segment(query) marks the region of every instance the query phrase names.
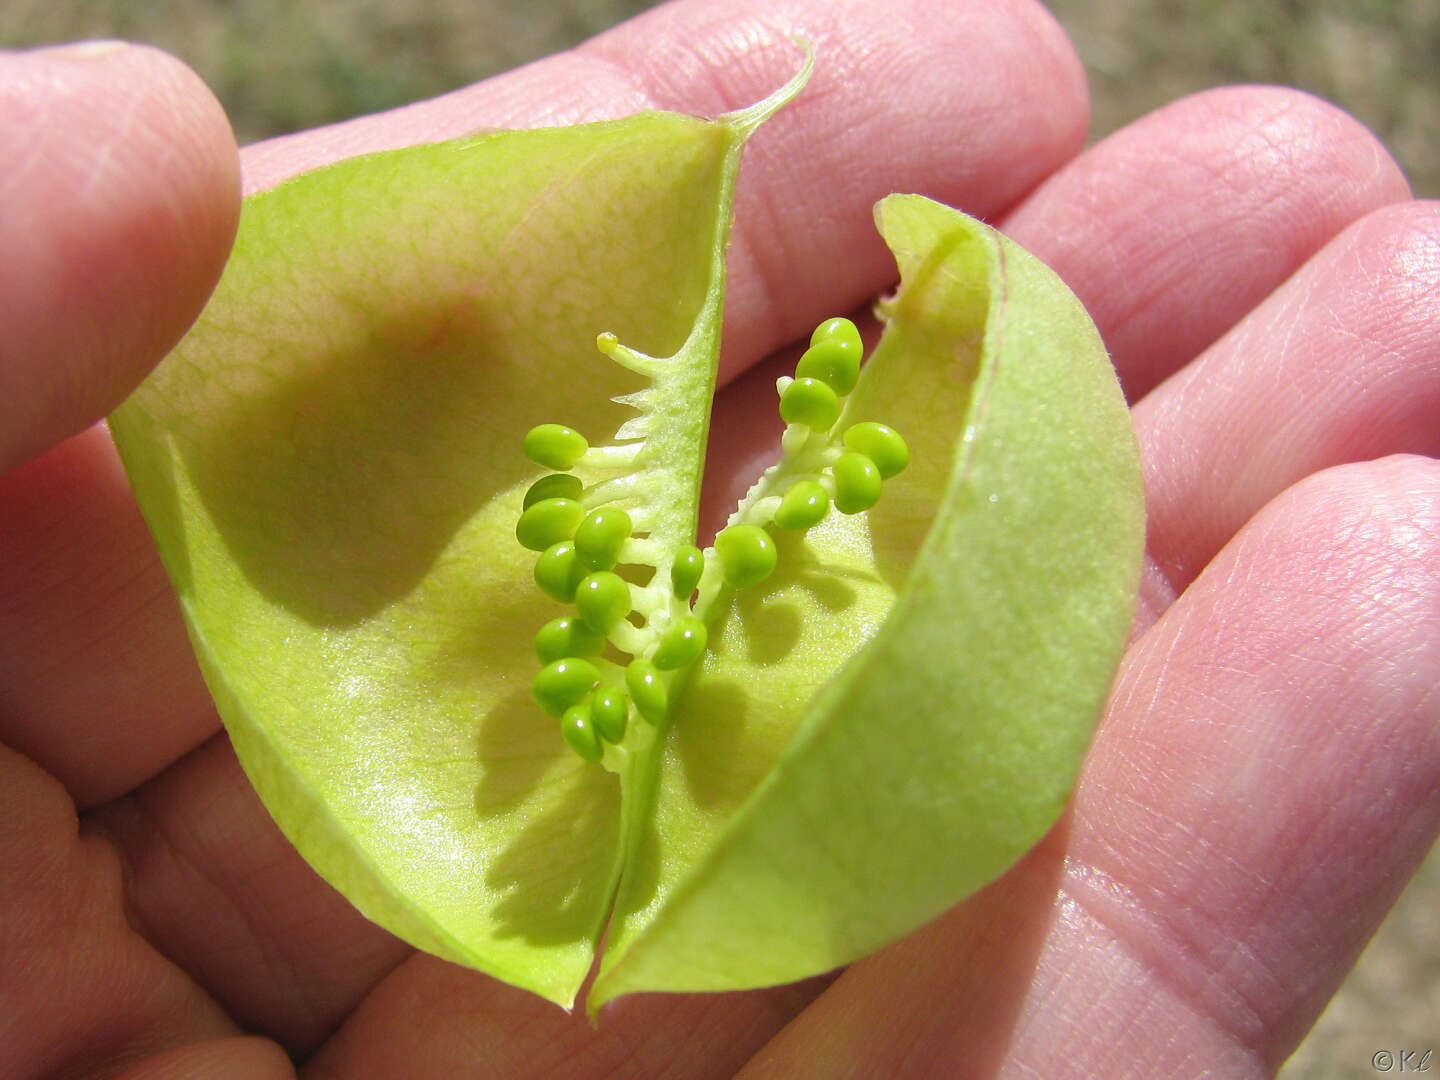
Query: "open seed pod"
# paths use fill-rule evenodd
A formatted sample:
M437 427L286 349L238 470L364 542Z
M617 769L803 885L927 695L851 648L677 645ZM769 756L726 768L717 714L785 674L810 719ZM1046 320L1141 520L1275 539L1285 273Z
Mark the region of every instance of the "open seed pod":
M604 124L483 136L346 160L247 199L233 259L200 323L110 421L115 440L181 601L198 657L242 764L278 824L313 866L371 918L417 946L571 1006L606 937L589 1008L634 990L725 990L793 980L841 965L905 934L997 876L1041 837L1063 809L1128 633L1143 538L1143 499L1129 417L1101 342L1079 303L1048 269L988 227L919 196L893 195L876 208L902 284L880 307L885 335L856 378L841 346L808 351L795 381L785 459L708 551L695 531L720 332L731 196L745 138L803 84L804 73L769 101L713 121L655 112Z

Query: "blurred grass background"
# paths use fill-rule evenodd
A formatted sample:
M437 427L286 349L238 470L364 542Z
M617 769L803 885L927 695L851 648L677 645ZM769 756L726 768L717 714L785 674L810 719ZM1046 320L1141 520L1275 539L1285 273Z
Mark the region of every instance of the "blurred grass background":
M0 0L0 47L14 47L91 37L119 37L156 44L183 58L204 77L225 105L243 143L436 95L571 45L652 5L648 0L141 0ZM1440 197L1440 0L1051 0L1051 8L1070 33L1091 75L1095 138L1184 93L1229 82L1273 82L1301 87L1345 107L1377 133L1404 167L1418 195ZM1432 854L1334 1002L1281 1074L1284 1080L1347 1079L1374 1076L1370 1055L1379 1050L1440 1050L1440 853Z
M3 0L0 4L0 44L13 45L111 35L150 42L176 53L200 72L225 104L243 143L435 95L571 45L652 5L652 0L176 0ZM1342 105L1372 128L1401 161L1419 194L1440 197L1440 0L1054 0L1050 5L1070 32L1091 74L1097 136L1183 93L1220 83L1259 81L1296 85Z

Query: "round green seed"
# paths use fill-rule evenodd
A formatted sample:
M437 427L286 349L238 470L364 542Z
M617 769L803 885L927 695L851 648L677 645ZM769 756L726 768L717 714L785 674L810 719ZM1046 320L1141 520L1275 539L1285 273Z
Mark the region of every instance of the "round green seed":
M852 451L843 454L835 461L832 468L836 487L835 505L842 513L851 514L871 508L877 503L881 493L882 479L880 472L872 460L862 453Z
M586 761L599 762L603 756L603 745L590 707L583 702L567 708L561 718L561 732L564 740L570 748Z
M551 545L540 556L535 565L534 578L538 587L549 596L563 603L568 603L572 601L581 580L585 575L585 568L578 558L573 542L566 540Z
M858 348L852 348L843 340L831 338L809 346L796 365L796 378L813 378L823 381L839 396L849 395L857 383L860 369L861 353Z
M707 641L707 632L704 623L696 617L687 615L675 620L664 633L652 658L655 667L661 670L674 670L688 665L702 653Z
M703 573L705 563L703 552L697 547L691 546L682 549L677 555L671 569L671 576L673 593L677 599L688 600L695 590Z
M535 652L541 663L546 664L571 656L583 657L600 655L605 643L605 637L580 619L566 616L552 620L540 628L534 640Z
M615 565L621 548L632 532L632 520L624 510L617 508L600 508L589 513L575 530L574 540L579 558L592 570L609 570Z
M570 539L585 515L584 509L578 501L562 498L547 498L535 503L528 509L524 510L517 522L515 532L517 538L522 545L532 550L542 552L555 543Z
M739 524L724 529L715 538L716 555L720 558L726 583L734 588L742 588L759 583L769 576L777 564L778 554L773 540L763 528L749 524Z
M571 428L557 424L543 424L531 429L524 438L524 453L530 460L543 466L561 471L569 471L589 448L587 440Z
M650 724L659 724L665 719L668 709L668 691L658 669L649 661L636 659L627 666L625 676L627 690L640 716Z
M582 579L574 595L574 601L583 620L590 626L601 633L605 633L631 610L631 599L629 587L624 580L612 571L601 571L589 574Z
M536 503L546 499L555 498L578 500L583 492L583 485L578 477L567 473L551 473L535 481L527 491L523 501L522 510L527 510Z
M833 317L820 323L812 333L810 343L814 345L826 340L838 340L857 352L863 351L863 343L859 330L852 321L843 317Z
M867 421L853 425L846 430L843 440L847 449L865 454L875 465L883 479L888 479L905 469L909 461L908 447L902 436L888 425Z
M575 657L566 657L548 664L537 674L532 685L534 697L547 714L558 718L569 708L582 700L596 683L599 677L597 669L589 661Z
M623 690L615 686L602 684L595 691L590 700L591 718L596 729L602 738L611 743L618 743L623 740L626 729L628 710L628 700Z
M812 377L801 377L794 380L785 390L780 399L779 411L784 422L804 424L815 431L824 431L834 424L840 413L840 405L835 391L821 379Z
M822 520L829 509L829 496L822 485L812 480L801 480L793 484L782 499L773 519L780 528L799 530L808 529Z

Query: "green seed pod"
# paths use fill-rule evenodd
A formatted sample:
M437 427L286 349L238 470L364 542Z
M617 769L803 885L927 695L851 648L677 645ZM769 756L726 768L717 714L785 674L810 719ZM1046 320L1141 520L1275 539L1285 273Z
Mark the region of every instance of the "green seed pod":
M724 529L715 538L716 555L720 558L726 583L734 588L742 588L762 582L775 568L778 556L773 539L762 527L749 524L739 524Z
M823 381L839 396L849 395L857 383L860 369L861 354L859 348L852 348L840 339L826 339L810 346L797 363L796 378L814 378Z
M623 690L616 686L601 684L594 692L590 700L590 711L594 726L602 738L611 743L619 743L625 736L628 711L628 700Z
M560 498L548 498L535 503L528 509L524 510L516 524L515 534L520 543L531 550L542 552L555 543L570 539L585 515L584 507L575 500Z
M575 531L574 540L579 559L592 570L609 570L615 565L620 549L632 533L632 520L624 510L612 507L596 509L586 516Z
M578 477L567 473L551 473L535 481L527 491L521 509L527 510L536 503L546 499L555 498L578 500L583 492L583 485Z
M688 615L675 620L662 636L656 651L651 659L657 669L664 670L674 670L688 665L702 653L707 641L707 632L704 623L696 617Z
M587 703L582 702L574 705L565 710L561 719L561 730L562 736L567 745L583 759L592 762L599 762L603 755L603 746L592 711Z
M535 654L543 665L571 656L597 656L604 649L605 637L578 618L566 616L549 621L537 632L534 642Z
M532 690L535 698L547 714L558 718L569 708L582 700L596 683L599 677L596 667L588 661L577 657L568 657L553 662L542 668L533 681Z
M794 379L781 396L779 410L782 418L787 423L803 424L815 431L824 431L834 424L840 413L840 405L835 391L821 379L810 377L803 377Z
M626 686L640 716L650 724L659 724L665 719L668 711L668 691L655 665L648 661L636 659L627 666L625 676Z
M812 333L810 344L814 345L824 341L838 341L858 354L863 352L863 343L860 333L854 323L847 318L841 317L833 317L820 323Z
M618 575L611 571L601 571L584 576L574 595L574 601L583 620L593 628L603 634L631 610L631 598L628 584Z
M535 566L534 578L538 587L549 596L563 603L568 603L572 601L581 580L585 575L585 568L578 558L573 542L567 540L553 544L542 553Z
M587 440L573 429L557 424L543 424L529 430L524 439L524 453L530 460L543 466L561 471L569 471L589 448Z
M904 439L892 428L884 424L869 421L854 424L845 432L843 440L847 449L865 454L875 465L883 479L888 479L904 470L909 460L909 451Z
M836 487L835 505L842 513L851 514L868 509L877 503L881 493L882 477L874 462L865 454L852 451L843 454L835 461L832 468Z
M688 600L695 590L703 573L705 563L703 552L697 547L691 546L682 549L677 555L671 569L671 576L673 593L677 599Z
M780 528L799 530L808 529L822 520L829 509L829 497L824 487L814 480L801 480L793 484L786 493L775 513L774 521Z

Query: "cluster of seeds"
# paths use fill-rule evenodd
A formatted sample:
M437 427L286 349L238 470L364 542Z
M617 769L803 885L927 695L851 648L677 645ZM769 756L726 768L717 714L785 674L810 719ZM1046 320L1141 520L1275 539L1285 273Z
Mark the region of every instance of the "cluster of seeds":
M674 547L649 536L644 502L623 474L587 487L570 470L580 466L632 474L643 459L643 441L593 449L580 433L559 424L541 424L526 435L523 446L529 460L555 471L535 481L525 495L515 534L521 544L539 554L533 575L540 590L575 610L543 625L533 642L541 667L532 687L539 706L561 722L563 739L585 760L602 761L608 745L641 748L668 714L672 682L701 656L707 644L706 620L721 587L746 588L767 579L777 566L776 544L767 527L803 531L821 522L832 506L846 515L870 509L879 499L883 482L906 468L909 453L903 438L887 425L866 421L836 432L844 399L858 383L863 347L857 328L847 319L832 318L817 327L793 377L779 379L780 415L787 423L780 462L765 472L706 553L691 544ZM614 357L618 347L610 335L602 335L601 348ZM648 582L641 572L622 577L619 567L651 568Z

